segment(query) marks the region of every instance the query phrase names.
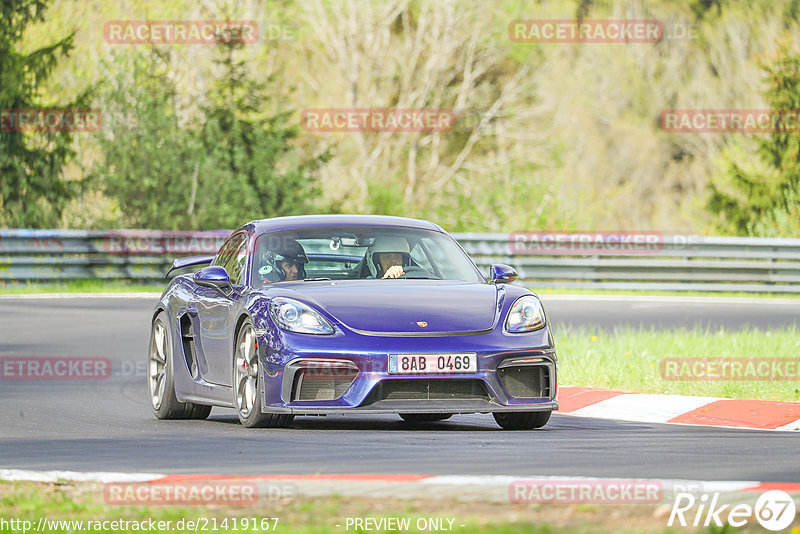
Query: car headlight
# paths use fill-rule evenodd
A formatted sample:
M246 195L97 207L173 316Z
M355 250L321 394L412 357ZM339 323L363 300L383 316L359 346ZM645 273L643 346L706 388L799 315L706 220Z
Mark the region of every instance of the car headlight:
M544 310L539 299L533 296L523 296L516 300L509 312L505 325L506 331L512 333L518 333L534 331L543 328L546 322Z
M270 302L270 313L273 319L278 325L282 329L292 332L314 334L334 334L334 327L327 320L314 310L301 302L292 299L280 297L275 297Z

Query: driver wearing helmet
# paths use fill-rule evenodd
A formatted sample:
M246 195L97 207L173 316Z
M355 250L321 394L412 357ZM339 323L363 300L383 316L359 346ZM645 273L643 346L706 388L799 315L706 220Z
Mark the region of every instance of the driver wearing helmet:
M408 243L406 239L402 237L390 236L377 237L376 243L368 249L367 254L366 263L373 278L397 278L405 274L404 267L410 266L410 251Z
M262 278L262 284L284 281L291 281L302 280L307 277L304 265L309 261L301 244L294 240L288 240L277 249L265 252L262 256L262 266L258 271Z

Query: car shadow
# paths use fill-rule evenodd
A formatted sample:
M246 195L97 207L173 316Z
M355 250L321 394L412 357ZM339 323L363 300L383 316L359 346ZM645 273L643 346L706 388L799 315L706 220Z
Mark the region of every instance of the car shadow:
M497 425L490 414L470 414L468 415L455 415L450 419L443 421L420 423L409 423L404 421L397 416L389 415L382 416L368 415L331 415L323 417L317 416L297 416L289 427L281 430L306 431L364 431L411 432L415 431L466 432L486 431L493 432L506 432ZM241 425L236 415L219 415L213 414L206 420L211 423L230 425ZM547 426L535 431L548 431Z

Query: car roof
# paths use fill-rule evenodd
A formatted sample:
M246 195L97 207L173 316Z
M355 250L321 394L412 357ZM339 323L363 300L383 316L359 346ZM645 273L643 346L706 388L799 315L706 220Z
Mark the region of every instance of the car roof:
M333 214L335 215L310 215L278 217L252 221L242 226L258 234L268 232L308 227L325 226L351 225L368 226L390 226L423 229L445 232L442 228L429 221L404 217L376 215Z

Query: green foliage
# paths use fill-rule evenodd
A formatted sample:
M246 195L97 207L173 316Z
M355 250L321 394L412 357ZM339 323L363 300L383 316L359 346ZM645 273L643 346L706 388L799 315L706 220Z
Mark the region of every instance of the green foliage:
M63 178L63 168L73 155L72 134L68 132L34 132L10 131L0 133L0 226L31 227L54 227L60 225L61 215L66 205L78 192L78 181L67 182ZM41 101L39 96L43 85L47 82L58 62L69 54L73 47L74 34L70 34L58 41L26 53L19 51L26 27L43 20L47 2L43 0L4 0L0 6L0 110L24 110L50 107L69 108L86 108L90 100L90 89L82 93L71 102L59 104Z
M797 236L797 192L800 185L800 137L796 129L790 130L779 128L776 132L758 140L757 159L744 154L742 148L736 145L727 148L723 154L722 168L710 185L712 193L709 202L709 208L723 218L722 226L727 230L736 233L755 233L759 235ZM777 57L763 67L768 76L769 88L765 96L773 111L800 110L800 55L787 40L780 43Z
M162 229L189 229L191 181L201 154L200 144L193 132L183 129L176 102L176 87L170 75L172 66L167 58L152 50L145 53L119 54L107 68L116 74L105 87L102 96L106 127L99 137L101 156L93 172L93 179L98 181L106 195L118 201L121 213L117 220L104 221L111 227L148 227Z
M118 221L106 221L111 226L187 229L233 228L249 219L309 212L317 191L314 172L328 158L326 154L303 160L291 144L298 131L289 123L290 115L267 89L273 78L260 82L249 77L244 60L238 59L239 46L218 44L215 65L220 74L203 97L200 118L194 118L178 104L179 96L174 78L176 67L169 57L154 50L129 56L119 56L112 67L118 74L104 95L105 106L110 115L109 128L100 138L102 157L94 173L107 195L118 201L121 213Z
M224 73L214 83L207 99L209 103L203 108L205 119L201 139L206 157L201 168L205 177L204 196L200 225L225 228L234 227L248 219L306 213L313 209L313 201L318 193L313 172L328 158L327 154L309 159L301 159L291 143L298 135L297 127L290 124L291 111L283 110L277 95L268 92L268 85L278 83L273 75L262 82L248 76L246 61L236 58L241 45L220 45L215 65Z
M373 214L407 216L407 212L404 208L403 201L403 195L399 185L395 181L385 180L372 180L368 182L367 210Z
M764 216L769 211L775 208L775 200L781 198L781 189L782 177L776 169L737 140L723 150L720 160L719 169L710 184L711 194L708 205L712 212L719 214L721 218L720 225L728 232L736 234L746 234L749 227Z
M15 0L2 3L0 38L0 107L41 107L52 102L71 102L84 86L107 78L100 104L106 129L100 134L4 134L0 149L0 225L30 226L151 227L183 229L230 227L250 217L321 211L392 213L432 219L451 230L506 231L525 229L650 229L676 232L791 235L796 136L671 134L660 129L656 119L664 109L752 109L768 87L777 100L770 106L797 108L797 55L787 46L768 67L765 82L757 58L776 51L775 32L800 36L800 0L749 3L742 0L550 0L532 3L509 0L485 3L387 0L363 2L194 2ZM259 20L260 40L240 48L190 45L132 46L102 43L102 26L108 20L153 19ZM663 20L666 34L662 42L624 45L513 42L507 38L510 20L572 17L597 19L622 17ZM319 132L296 130L294 109L335 108L446 108L458 113L457 128L443 132ZM52 45L72 25L77 32ZM83 181L83 169L93 169L93 181ZM22 58L30 58L28 70L18 68Z
M756 236L769 237L775 236L796 237L800 236L800 190L796 187L785 192L785 204L774 207L765 213L763 217L755 223L749 227L749 233Z
M712 14L719 15L722 9L721 0L692 0L691 5L691 9L697 19L702 19L708 14Z

